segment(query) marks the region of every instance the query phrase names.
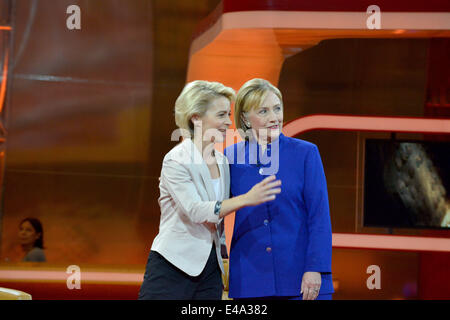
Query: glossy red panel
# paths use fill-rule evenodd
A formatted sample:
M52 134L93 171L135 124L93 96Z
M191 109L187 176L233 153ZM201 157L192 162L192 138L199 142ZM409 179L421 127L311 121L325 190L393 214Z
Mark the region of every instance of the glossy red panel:
M437 0L423 1L417 0L413 1L405 0L397 0L393 1L387 0L380 0L375 2L371 0L350 0L346 1L330 0L319 1L297 0L279 0L275 1L269 0L250 0L246 1L232 0L223 0L223 12L250 11L278 10L289 11L366 11L369 6L374 4L380 7L381 11L396 12L446 12L450 11L450 5L449 1L443 0Z

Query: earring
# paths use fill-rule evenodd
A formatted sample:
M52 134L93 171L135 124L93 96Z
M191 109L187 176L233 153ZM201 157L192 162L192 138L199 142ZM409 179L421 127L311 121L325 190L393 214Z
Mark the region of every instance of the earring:
M250 122L246 122L246 126L249 128L251 128L251 126Z

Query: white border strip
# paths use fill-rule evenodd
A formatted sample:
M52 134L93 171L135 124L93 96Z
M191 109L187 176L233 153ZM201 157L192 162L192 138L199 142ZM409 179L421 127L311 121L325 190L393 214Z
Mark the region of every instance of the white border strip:
M283 132L289 136L294 136L306 131L321 129L348 130L355 131L359 130L366 131L408 132L427 133L441 133L450 134L450 119L418 118L385 117L377 116L333 115L310 115L298 118L284 125Z
M66 283L67 279L72 274L67 274L65 270L59 271L37 270L12 270L0 269L0 281L12 281L16 280L23 281L50 281ZM123 283L140 284L143 280L143 273L110 272L100 272L84 271L81 268L80 277L81 283L87 282L88 283Z
M343 12L289 11L253 11L231 12L222 14L212 27L206 30L200 35L192 41L190 53L191 55L200 50L212 42L223 30L240 29L256 29L260 28L309 30L313 29L326 30L349 30L348 37L352 37L351 31L368 31L367 36L375 35L381 31L391 31L399 37L405 37L405 32L410 31L420 31L427 30L434 31L450 30L450 12L383 12L381 7L380 25L381 29L377 30L369 30L367 27L367 19L371 16L365 12Z
M305 29L345 29L374 31L367 28L367 20L371 15L364 12L358 12L290 11L243 11L223 14L223 29L258 28L271 28L278 29L282 28ZM381 7L380 17L381 23L381 30L450 30L450 12L383 12Z
M429 251L450 252L450 238L436 238L430 237L408 236L386 235L354 234L338 233L333 233L332 238L332 243L333 247L351 248L360 249L382 249L408 251Z

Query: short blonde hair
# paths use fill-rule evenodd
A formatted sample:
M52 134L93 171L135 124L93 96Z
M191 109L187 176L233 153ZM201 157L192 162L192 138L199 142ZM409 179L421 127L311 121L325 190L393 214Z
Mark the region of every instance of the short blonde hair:
M273 92L279 99L282 105L282 96L280 90L273 85L268 81L264 79L254 78L254 79L247 81L239 90L237 94L234 111L234 117L236 129L240 129L246 131L250 128L246 126L246 125L242 119L242 114L250 111L255 108L259 107L265 98L269 91Z
M186 84L175 103L175 121L177 126L181 129L188 130L193 137L194 129L193 124L191 121L192 116L196 115L203 116L206 112L209 105L213 100L223 96L228 99L230 103L234 101L236 96L235 91L231 88L224 85L218 82L212 82L200 80L196 80Z

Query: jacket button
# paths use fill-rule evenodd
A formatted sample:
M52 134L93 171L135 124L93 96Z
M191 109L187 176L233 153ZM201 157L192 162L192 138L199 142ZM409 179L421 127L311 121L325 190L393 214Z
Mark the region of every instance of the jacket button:
M272 248L271 247L267 247L266 250L266 252L270 253L272 250Z
M263 170L261 167L259 170L259 174L262 175L263 175Z
M266 225L267 226L269 222L266 218L264 221L264 225Z

